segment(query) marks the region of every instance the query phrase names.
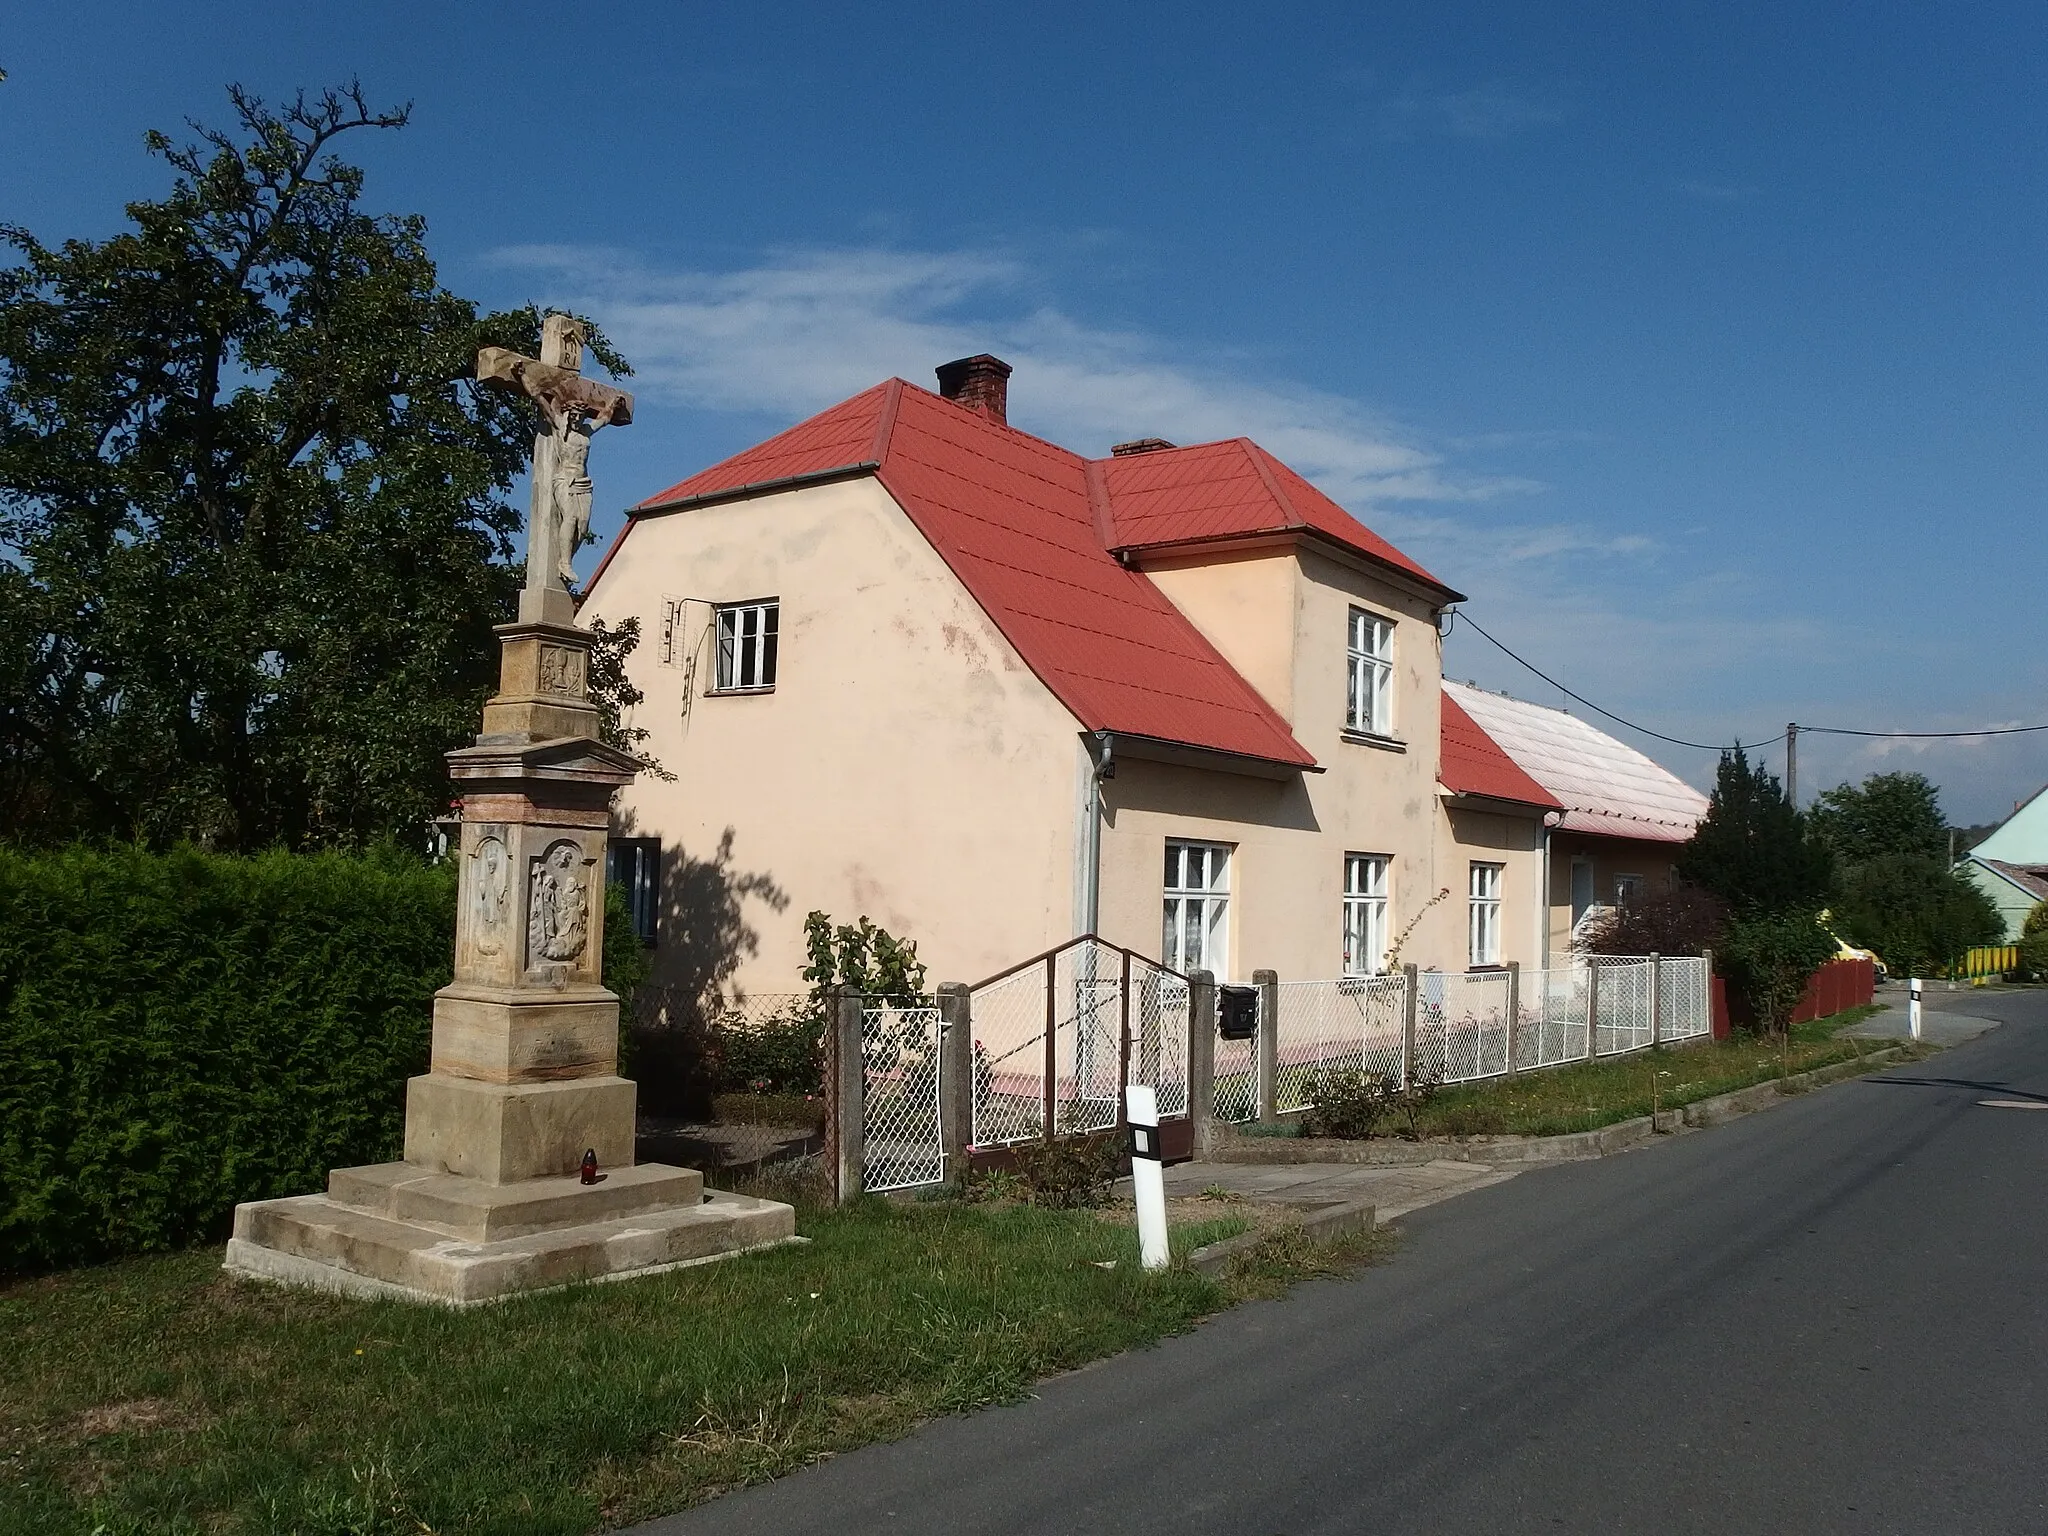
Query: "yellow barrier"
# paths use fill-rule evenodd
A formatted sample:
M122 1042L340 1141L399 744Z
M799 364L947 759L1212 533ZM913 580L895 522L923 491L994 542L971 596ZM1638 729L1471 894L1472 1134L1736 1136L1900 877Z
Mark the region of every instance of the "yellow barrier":
M1965 957L1960 972L1961 977L1976 979L2008 975L2018 968L2018 945L2002 945L1998 946L1983 946L1971 949Z

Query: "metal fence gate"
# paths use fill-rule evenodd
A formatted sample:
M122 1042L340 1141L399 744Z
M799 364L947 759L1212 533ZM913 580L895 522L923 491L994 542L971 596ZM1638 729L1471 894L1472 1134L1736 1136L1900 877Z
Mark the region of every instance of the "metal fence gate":
M939 1009L923 1005L898 1006L885 1003L865 1008L862 1025L864 1188L878 1192L938 1182L946 1176L940 1098L942 1029Z

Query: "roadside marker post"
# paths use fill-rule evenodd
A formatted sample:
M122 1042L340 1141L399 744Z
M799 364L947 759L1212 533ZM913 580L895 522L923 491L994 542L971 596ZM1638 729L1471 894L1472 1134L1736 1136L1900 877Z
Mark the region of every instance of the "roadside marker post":
M1922 984L1920 978L1915 977L1910 980L1909 1009L1909 1032L1912 1039L1916 1041L1922 1039Z
M1141 1267L1149 1271L1168 1267L1169 1251L1163 1187L1163 1161L1160 1143L1156 1091L1153 1086L1132 1084L1126 1088L1126 1112L1130 1130L1133 1191L1139 1230Z

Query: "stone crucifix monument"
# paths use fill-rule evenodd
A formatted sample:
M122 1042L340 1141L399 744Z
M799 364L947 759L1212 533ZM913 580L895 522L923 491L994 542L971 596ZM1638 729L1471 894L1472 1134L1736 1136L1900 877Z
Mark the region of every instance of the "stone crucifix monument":
M633 757L600 741L588 684L589 633L575 626L571 560L588 527L592 487L585 468L592 432L631 421L631 395L580 375L581 328L566 315L547 316L540 360L492 347L478 355L478 379L532 398L544 415L534 454L527 576L516 623L501 626L501 680L474 745L447 754L462 801L454 980L434 998L431 1071L408 1082L403 1162L330 1171L326 1193L239 1205L224 1267L238 1274L356 1294L399 1295L463 1306L523 1290L652 1272L790 1238L795 1230L790 1206L705 1190L697 1171L634 1162L636 1085L616 1074L620 1002L600 981L609 800L637 771Z

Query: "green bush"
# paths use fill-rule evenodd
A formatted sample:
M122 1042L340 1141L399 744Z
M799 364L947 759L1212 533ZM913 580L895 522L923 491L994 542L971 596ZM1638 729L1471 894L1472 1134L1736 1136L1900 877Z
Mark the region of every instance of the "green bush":
M807 1004L800 1004L756 1021L734 1016L720 1022L717 1032L717 1087L723 1093L745 1092L802 1096L823 1094L823 1024L821 1012Z
M230 856L124 848L29 854L0 847L0 1272L45 1267L220 1238L236 1202L319 1191L330 1168L393 1159L401 1148L405 1080L428 1067L432 994L450 979L456 883L453 867L428 868L403 853ZM645 966L619 909L608 907L607 978L632 985L612 964Z
M1309 1088L1315 1102L1303 1119L1303 1134L1313 1138L1370 1139L1378 1123L1393 1109L1399 1082L1383 1073L1352 1070L1327 1070L1316 1073Z
M1715 962L1731 989L1731 1008L1739 1017L1751 1018L1760 1032L1783 1033L1813 973L1837 954L1837 943L1812 911L1775 912L1743 911L1731 920Z

